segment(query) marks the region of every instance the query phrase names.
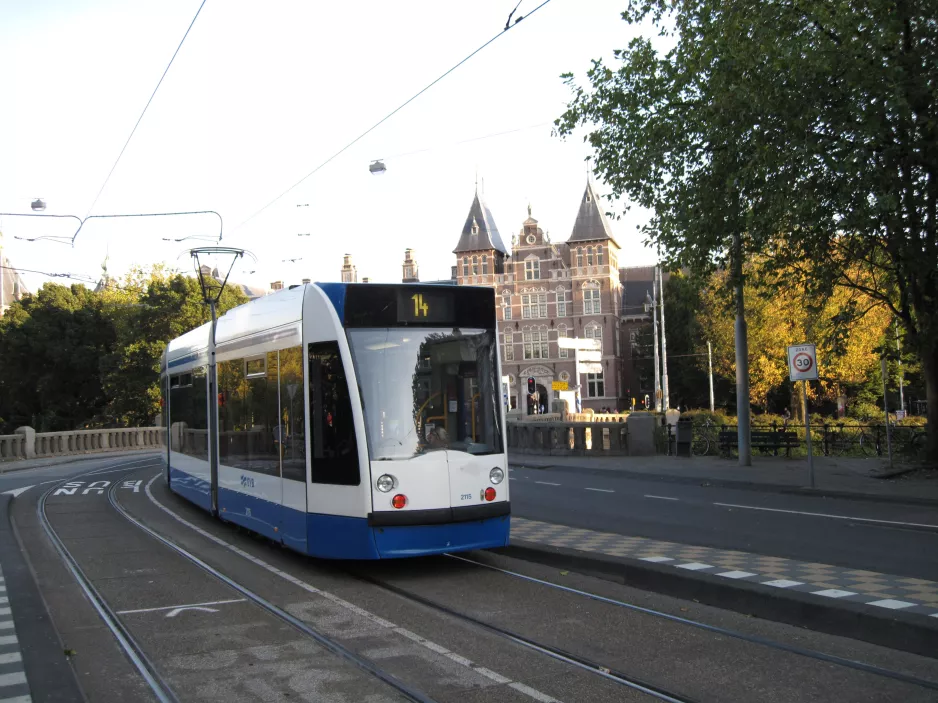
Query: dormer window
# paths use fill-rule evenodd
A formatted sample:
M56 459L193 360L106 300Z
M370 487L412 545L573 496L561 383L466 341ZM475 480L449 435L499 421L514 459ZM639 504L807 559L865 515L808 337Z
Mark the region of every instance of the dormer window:
M473 218L473 222L471 228L471 234L476 236L479 232L479 227L475 218Z

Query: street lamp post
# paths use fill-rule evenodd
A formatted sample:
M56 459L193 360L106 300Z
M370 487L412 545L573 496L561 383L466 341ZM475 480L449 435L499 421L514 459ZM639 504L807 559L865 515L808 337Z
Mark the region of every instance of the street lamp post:
M246 254L242 249L212 246L196 248L189 250L198 276L204 302L209 306L211 320L209 350L209 396L211 400L208 427L210 437L218 437L218 400L215 340L217 321L216 308L235 262ZM211 507L213 515L218 515L218 461L217 448L212 441L208 442L211 479ZM221 269L216 265L219 260L223 262L228 260L224 276L220 276Z

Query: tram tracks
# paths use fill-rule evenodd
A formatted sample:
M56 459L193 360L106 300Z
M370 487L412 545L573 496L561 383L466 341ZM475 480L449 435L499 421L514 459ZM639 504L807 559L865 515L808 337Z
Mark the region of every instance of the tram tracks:
M877 676L890 679L932 690L938 691L938 682L871 664L815 650L797 646L683 617L574 588L488 564L456 554L444 554L446 558L470 564L518 579L582 597L591 600L611 605L683 625L754 644ZM390 588L398 589L388 584Z
M481 620L381 580L355 572L347 572L358 580L372 585L405 599L475 626L485 631L552 658L616 683L669 703L696 703L696 699L674 692L630 674L603 665L590 659L557 647L537 641L513 631Z
M405 699L417 703L436 703L434 699L397 678L367 658L360 655L264 598L239 582L216 569L189 551L158 533L133 516L121 505L116 496L117 481L108 488L108 502L112 509L144 533L257 606L277 620L292 627L327 651L346 661L395 690ZM109 604L82 569L78 561L65 544L46 513L47 499L66 483L98 473L102 469L96 469L61 481L49 488L40 496L37 506L38 520L54 548L99 616L114 636L120 647L160 703L177 703L180 699L156 664L148 656L144 645L134 636L130 627ZM138 463L124 468L128 472L149 467ZM109 467L113 472L125 467Z

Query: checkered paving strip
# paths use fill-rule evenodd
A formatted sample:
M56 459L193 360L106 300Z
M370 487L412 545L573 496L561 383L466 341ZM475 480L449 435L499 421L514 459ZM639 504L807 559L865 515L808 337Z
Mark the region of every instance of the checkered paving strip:
M521 518L512 517L511 539L645 561L689 571L711 574L740 582L750 582L845 601L854 602L938 618L938 582L774 557L738 551L717 549L588 530Z
M31 699L14 624L4 577L0 570L0 703L30 703Z

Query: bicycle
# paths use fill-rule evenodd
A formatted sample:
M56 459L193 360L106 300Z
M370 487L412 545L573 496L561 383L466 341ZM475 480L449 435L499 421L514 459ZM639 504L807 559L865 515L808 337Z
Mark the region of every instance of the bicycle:
M692 451L692 455L697 456L704 456L708 454L710 450L711 443L715 443L715 438L716 426L708 416L704 423L693 428Z

